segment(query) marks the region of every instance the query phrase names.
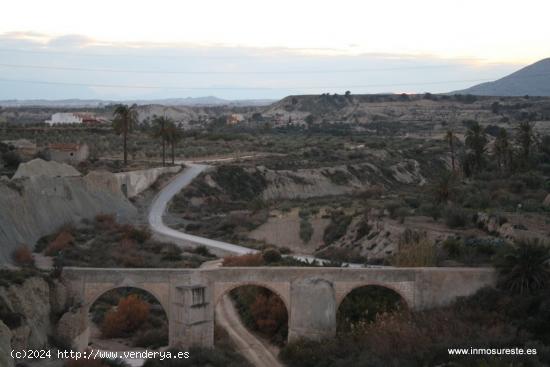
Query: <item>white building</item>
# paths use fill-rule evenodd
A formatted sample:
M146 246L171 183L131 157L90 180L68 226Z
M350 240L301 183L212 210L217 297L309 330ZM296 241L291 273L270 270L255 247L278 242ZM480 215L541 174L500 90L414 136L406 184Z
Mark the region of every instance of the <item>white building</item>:
M62 124L82 124L84 119L80 116L76 114L72 113L56 113L52 115L50 119L45 121L45 123L49 125Z
M102 123L103 122L92 114L79 112L73 113L59 112L61 113L56 113L52 115L50 119L44 122L49 125L64 124L80 124L93 125Z

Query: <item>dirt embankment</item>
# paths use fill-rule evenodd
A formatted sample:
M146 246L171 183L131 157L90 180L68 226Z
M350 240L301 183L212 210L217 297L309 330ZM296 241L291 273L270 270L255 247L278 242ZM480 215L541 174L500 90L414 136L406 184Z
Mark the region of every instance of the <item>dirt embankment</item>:
M90 219L101 213L115 214L119 221L127 221L136 216L136 209L123 195L113 174L105 172L92 172L86 176L62 175L54 177L43 175L29 175L16 179L0 181L0 264L10 262L13 251L21 245L33 246L39 238L54 231L64 225L78 222L83 219Z

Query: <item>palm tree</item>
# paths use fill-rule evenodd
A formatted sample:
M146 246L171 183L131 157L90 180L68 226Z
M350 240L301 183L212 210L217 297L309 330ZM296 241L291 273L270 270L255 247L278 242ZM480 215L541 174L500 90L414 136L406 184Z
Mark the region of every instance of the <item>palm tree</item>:
M475 164L478 171L483 165L483 156L486 149L487 139L481 127L477 121L473 121L466 133L466 138L465 142L467 147L470 148L473 154Z
M456 179L454 172L450 172L446 171L448 172L443 173L439 180L435 184L433 188L434 193L436 202L440 204L441 203L446 203L451 197L455 191Z
M162 163L165 167L166 159L166 144L168 140L168 128L170 124L173 124L173 121L171 119L163 116L153 118L153 138L160 138L162 143Z
M516 293L522 294L534 292L538 290L546 288L550 283L550 269L548 265L550 258L550 247L537 241L519 242L498 258L496 264L499 274L499 285L504 288Z
M449 144L451 154L452 170L454 173L455 169L455 162L454 143L454 135L452 130L448 130L446 134L446 139Z
M519 126L517 129L518 132L516 137L518 145L521 147L522 154L522 158L526 164L529 160L531 150L534 140L534 135L533 128L532 124L527 121L522 121L524 122L520 122Z
M121 133L123 136L123 145L124 165L128 164L127 163L127 145L128 133L132 131L133 127L137 124L138 118L137 105L135 104L131 106L120 104L115 107L114 114L114 118L112 122L115 132L120 135Z
M170 144L171 148L171 155L172 165L176 164L175 163L175 147L180 140L182 139L182 135L180 130L173 121L170 121L170 122L167 127L167 142Z
M503 128L501 128L497 137L495 141L494 150L495 155L497 160L497 164L500 170L505 167L509 167L510 163L510 158L511 152L508 137L507 131Z

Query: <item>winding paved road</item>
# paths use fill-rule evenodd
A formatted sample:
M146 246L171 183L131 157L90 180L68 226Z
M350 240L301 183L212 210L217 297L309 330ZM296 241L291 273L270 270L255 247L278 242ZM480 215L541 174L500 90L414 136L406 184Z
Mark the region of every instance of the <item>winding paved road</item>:
M149 226L154 233L167 238L180 244L195 246L203 245L210 248L220 250L226 253L231 254L239 255L259 252L257 250L225 242L206 238L189 234L170 228L164 224L163 218L170 200L185 187L191 183L199 174L212 167L204 164L198 164L186 161L180 163L184 163L186 167L183 172L179 174L167 185L158 193L150 207L148 218ZM298 260L310 262L316 261L320 263L329 263L329 260L317 258L310 255L286 255L294 258ZM341 265L353 268L364 267L364 264L344 263Z
M186 167L183 172L178 175L166 186L157 194L149 210L148 221L151 228L154 233L176 240L183 241L191 245L202 245L234 254L244 254L258 252L256 250L224 242L184 233L170 228L164 224L163 217L170 200L202 172L211 166L186 162Z

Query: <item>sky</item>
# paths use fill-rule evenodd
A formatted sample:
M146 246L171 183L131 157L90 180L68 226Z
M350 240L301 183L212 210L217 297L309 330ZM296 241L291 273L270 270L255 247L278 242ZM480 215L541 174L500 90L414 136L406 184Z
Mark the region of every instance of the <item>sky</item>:
M4 3L0 15L0 99L60 99L65 98L142 99L193 97L212 95L229 99L251 99L278 98L291 94L342 93L349 89L352 93L400 93L445 92L465 88L480 82L497 79L531 63L550 56L550 29L547 24L550 2L546 0L501 1L487 0L387 0L383 1L265 0L198 1L86 0L17 0Z

